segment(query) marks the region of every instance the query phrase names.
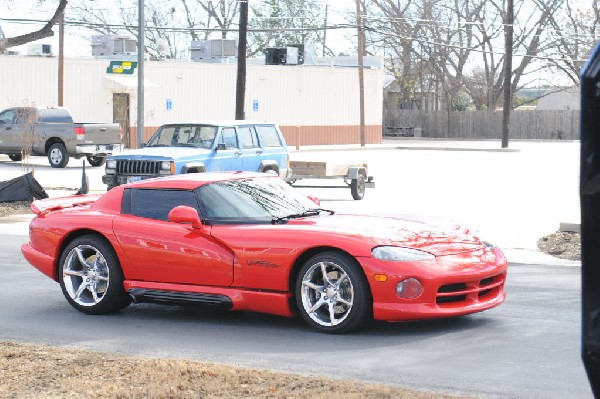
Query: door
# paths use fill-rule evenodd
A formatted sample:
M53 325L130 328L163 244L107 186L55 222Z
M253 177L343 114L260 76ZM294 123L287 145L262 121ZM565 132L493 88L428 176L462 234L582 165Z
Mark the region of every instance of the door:
M234 259L232 251L206 233L192 229L191 225L171 222L167 221L169 211L176 206L185 205L198 209L197 201L194 192L183 190L127 189L124 195L122 213L115 218L113 224L114 232L127 258L146 281L199 285L230 286L233 280L233 265Z
M0 113L0 150L2 151L16 154L21 153L21 141L19 137L18 125L16 124L18 109L9 109Z
M210 163L207 165L208 171L238 171L242 170L242 153L239 146L238 136L234 127L225 127L220 129L214 144L214 155Z
M125 93L113 93L113 122L121 124L120 125L123 133L122 134L121 142L124 143L130 147L132 147L132 143L130 141L130 98L129 94Z
M264 158L263 150L260 145L255 128L252 126L242 126L238 128L238 134L240 141L242 153L242 166L243 170L256 172L259 171L260 165Z

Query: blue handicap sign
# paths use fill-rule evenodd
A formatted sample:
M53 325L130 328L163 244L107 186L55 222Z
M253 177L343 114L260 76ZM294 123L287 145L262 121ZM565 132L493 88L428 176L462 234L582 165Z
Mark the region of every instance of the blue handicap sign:
M171 111L173 108L173 103L172 99L166 99L166 109L167 111Z
M259 108L259 104L258 100L253 100L253 111L256 112L257 112Z

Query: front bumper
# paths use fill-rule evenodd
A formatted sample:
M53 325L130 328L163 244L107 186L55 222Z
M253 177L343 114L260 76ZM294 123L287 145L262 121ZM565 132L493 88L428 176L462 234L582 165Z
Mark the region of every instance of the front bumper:
M373 316L376 320L397 321L406 321L464 315L483 311L499 305L504 301L506 295L504 289L507 273L507 260L498 248L489 249L488 248L465 254L438 257L431 261L399 262L382 261L374 258L358 258L363 267L370 286L373 299ZM413 299L402 299L395 293L398 283L407 278L416 278L422 283L422 293ZM376 281L374 275L387 275L387 281Z

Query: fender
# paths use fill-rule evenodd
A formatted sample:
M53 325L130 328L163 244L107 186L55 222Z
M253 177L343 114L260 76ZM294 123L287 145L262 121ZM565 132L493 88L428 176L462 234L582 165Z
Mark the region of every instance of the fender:
M181 172L182 174L189 173L201 173L206 172L206 168L204 164L201 162L193 162L185 164L182 168Z
M275 160L263 160L260 165L258 172L263 172L267 169L269 169L274 170L278 175L279 173L279 166Z
M348 172L346 177L350 179L357 179L359 174L361 174L365 177L365 181L367 177L367 173L365 168L363 167L348 167Z

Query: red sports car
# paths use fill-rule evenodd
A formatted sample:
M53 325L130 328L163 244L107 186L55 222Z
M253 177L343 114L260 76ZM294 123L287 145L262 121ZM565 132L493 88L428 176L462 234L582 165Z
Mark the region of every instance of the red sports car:
M23 245L22 251L27 260L44 274L59 282L66 299L76 309L89 315L116 311L136 302L195 304L289 316L299 313L309 326L324 332L341 333L359 328L371 319L401 321L464 315L492 308L504 302L507 261L502 252L454 223L402 215L378 216L339 214L320 208L318 204L275 176L252 173L201 173L146 180L116 187L103 195L77 196L36 201L31 206L37 215L30 224L30 242Z

